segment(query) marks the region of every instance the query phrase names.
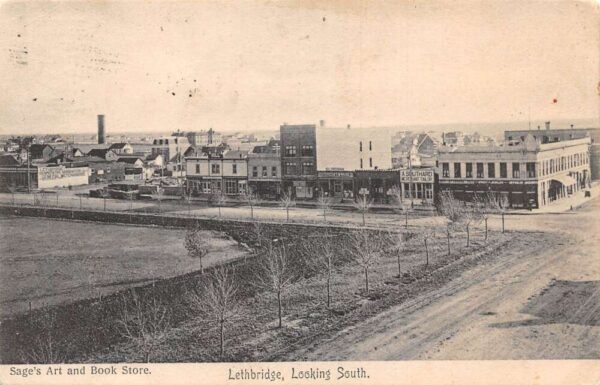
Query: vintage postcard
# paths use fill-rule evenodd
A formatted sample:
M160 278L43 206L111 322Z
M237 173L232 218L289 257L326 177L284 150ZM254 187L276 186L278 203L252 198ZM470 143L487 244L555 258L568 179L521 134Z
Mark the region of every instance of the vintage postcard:
M0 384L268 384L600 384L600 3L595 1L437 0L384 0L93 1L4 1L0 7Z

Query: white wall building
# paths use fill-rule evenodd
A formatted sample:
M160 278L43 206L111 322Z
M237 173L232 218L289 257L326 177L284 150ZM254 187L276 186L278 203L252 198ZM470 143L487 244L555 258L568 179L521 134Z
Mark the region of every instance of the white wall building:
M350 126L343 128L332 128L321 125L316 128L317 170L321 171L332 170L383 170L392 168L391 141L391 131L383 128L355 128Z

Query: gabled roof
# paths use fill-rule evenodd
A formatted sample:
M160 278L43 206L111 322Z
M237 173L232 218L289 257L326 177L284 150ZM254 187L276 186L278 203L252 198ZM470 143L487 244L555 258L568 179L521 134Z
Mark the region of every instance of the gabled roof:
M3 154L1 155L0 156L0 166L15 166L19 165L19 163L15 157L13 155L9 154Z
M102 149L93 149L88 152L87 155L91 156L95 156L103 158L105 158L107 153L112 150L108 149L110 148L106 148Z
M127 143L114 143L108 148L111 149L122 149L129 144Z
M162 154L158 153L154 153L156 154L151 154L146 157L147 162L148 161L151 161L157 159L160 155L162 158Z
M243 159L247 157L248 153L248 151L244 151L233 150L223 153L223 159Z
M143 161L144 160L138 157L119 157L116 162L120 162L130 164L134 164L139 161Z

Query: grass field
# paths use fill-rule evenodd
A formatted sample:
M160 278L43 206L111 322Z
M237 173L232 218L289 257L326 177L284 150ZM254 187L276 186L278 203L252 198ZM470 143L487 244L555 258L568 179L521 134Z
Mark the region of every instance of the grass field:
M14 217L2 217L0 221L0 317L27 311L30 305L34 308L109 294L127 287L147 283L154 279L175 276L199 269L199 262L189 257L183 245L185 230L53 220L38 218ZM224 234L206 231L211 249L203 264L207 266L243 256L246 251L235 242Z

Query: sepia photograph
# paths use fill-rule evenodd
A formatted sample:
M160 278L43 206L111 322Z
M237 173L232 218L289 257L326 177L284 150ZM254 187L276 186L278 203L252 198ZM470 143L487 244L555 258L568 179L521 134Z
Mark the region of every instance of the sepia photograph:
M147 384L261 384L265 383L416 384L599 384L600 378L600 2L593 0L451 0L30 1L0 2L0 384Z

